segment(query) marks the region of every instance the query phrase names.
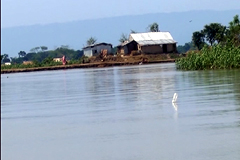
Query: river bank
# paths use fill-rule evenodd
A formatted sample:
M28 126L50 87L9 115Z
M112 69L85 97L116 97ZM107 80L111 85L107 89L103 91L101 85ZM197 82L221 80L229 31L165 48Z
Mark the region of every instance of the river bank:
M139 65L139 61L134 61L136 62L104 62L90 63L80 64L64 65L56 66L42 67L18 69L5 69L1 70L1 74L15 73L24 72L42 71L51 70L59 70L66 69L83 68L92 68L107 67L118 66L135 65ZM170 59L166 60L160 60L150 61L146 63L142 63L144 64L161 63L174 63L175 61L175 59Z

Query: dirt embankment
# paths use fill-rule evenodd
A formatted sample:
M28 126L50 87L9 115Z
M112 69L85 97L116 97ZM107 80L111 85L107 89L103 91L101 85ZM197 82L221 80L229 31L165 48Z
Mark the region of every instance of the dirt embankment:
M139 55L131 56L133 55L125 56L109 56L105 58L97 57L93 57L89 58L89 62L91 63L102 62L113 62L111 63L118 62L124 62L133 63L138 62L149 63L161 61L173 60L178 57L179 57L179 54L156 54L154 55Z
M103 58L97 57L93 57L89 58L88 62L83 64L62 65L60 66L40 67L32 68L12 69L5 69L1 70L1 74L9 73L26 72L38 71L55 70L66 69L81 68L85 68L104 67L118 66L129 65L136 65L143 64L156 63L160 63L175 62L175 58L179 56L177 54L173 55L166 54L162 54L160 55L147 55L127 56L123 56L125 57L117 56L110 56Z

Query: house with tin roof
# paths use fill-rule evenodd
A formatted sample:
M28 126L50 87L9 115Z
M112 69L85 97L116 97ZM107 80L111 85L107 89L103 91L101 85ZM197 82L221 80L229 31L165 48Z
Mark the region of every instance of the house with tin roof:
M96 43L98 44L94 44L84 47L83 49L84 55L88 57L94 56L98 56L101 52L103 50L107 50L107 53L111 53L112 51L112 44L106 43Z
M120 54L124 55L128 55L131 54L132 51L137 51L141 53L148 54L168 53L175 53L177 52L176 45L177 42L174 40L170 33L171 32L148 32L144 33L133 33L129 35L129 40L117 46L118 50L117 52Z

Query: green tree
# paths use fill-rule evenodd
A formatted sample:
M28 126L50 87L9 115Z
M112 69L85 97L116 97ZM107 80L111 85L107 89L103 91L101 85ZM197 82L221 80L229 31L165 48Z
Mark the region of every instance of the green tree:
M153 32L160 32L159 27L159 26L155 21L154 23L149 25L148 27L148 31Z
M235 15L233 19L234 20L230 22L229 25L228 29L227 30L227 37L229 40L233 40L235 44L239 44L240 46L240 23L239 16L237 15Z
M96 43L97 41L97 39L93 37L91 37L87 40L87 44L88 46Z
M10 60L9 59L9 55L8 54L4 54L2 55L1 56L1 63L5 62L9 62Z
M198 49L199 50L203 47L204 43L204 36L203 32L202 32L197 31L193 33L192 37L192 41L193 43Z
M40 46L41 51L45 51L48 50L48 47L44 46Z
M4 55L1 55L1 63L4 57Z
M177 46L177 51L180 53L185 53L190 50L196 50L196 47L194 47L194 43L192 42L188 42L188 43L183 44L185 45L181 45Z
M131 33L137 33L137 32L131 29Z
M65 49L69 49L69 45L61 45L61 47L59 48Z
M35 48L31 48L33 49L30 49L31 54L32 53L36 53L36 52Z
M203 31L205 35L206 39L210 44L211 46L217 41L219 44L222 40L223 41L226 28L227 27L220 25L222 24L216 23L210 23L209 25L205 25Z
M26 52L25 51L21 51L18 53L19 57L25 57L26 56Z
M9 58L9 55L7 54L5 54L3 55L4 59L7 58Z
M35 47L31 49L30 52L35 53L39 52L40 47Z
M48 57L46 58L41 62L44 64L49 64L53 62L53 58L52 57Z
M10 60L12 60L12 64L13 63L21 64L23 62L23 58L20 58L14 57Z
M119 41L119 42L123 43L128 40L127 36L128 38L127 34L122 33L120 38Z
M31 61L34 60L37 53L29 53L23 58L26 58L27 61Z
M224 41L225 41L226 29L228 27L221 25L219 25L217 29L217 32L215 38L218 44Z

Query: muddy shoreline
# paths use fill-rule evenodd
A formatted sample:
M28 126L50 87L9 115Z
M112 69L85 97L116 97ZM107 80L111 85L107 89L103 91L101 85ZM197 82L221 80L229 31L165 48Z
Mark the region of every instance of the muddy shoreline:
M15 73L26 72L42 71L53 70L73 69L76 68L98 68L105 67L120 66L135 65L139 65L139 62L99 62L97 63L91 63L81 64L65 65L57 66L41 67L33 68L15 69L5 69L1 70L1 74ZM173 59L168 59L170 60L165 60L151 61L147 63L144 63L145 66L145 64L162 63L173 63L176 61Z

